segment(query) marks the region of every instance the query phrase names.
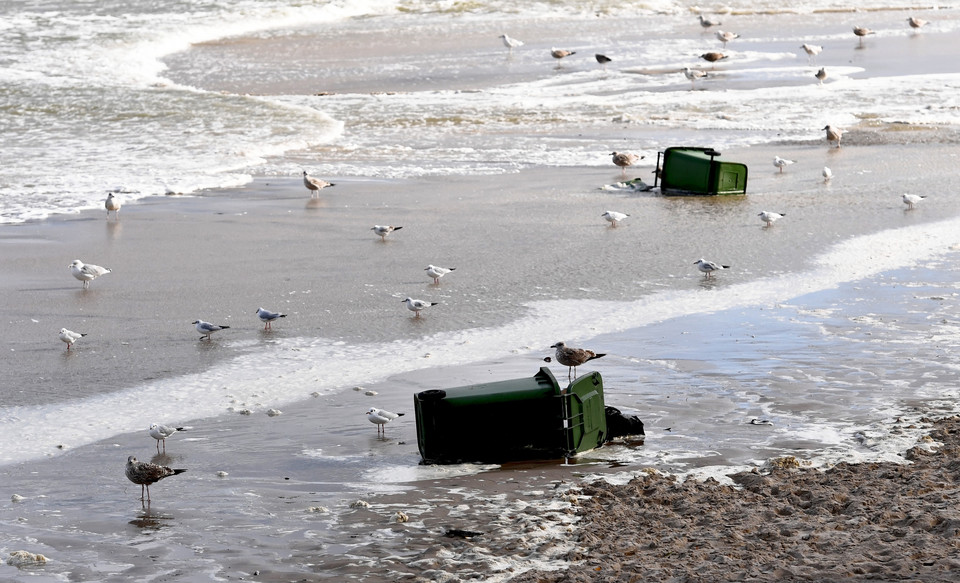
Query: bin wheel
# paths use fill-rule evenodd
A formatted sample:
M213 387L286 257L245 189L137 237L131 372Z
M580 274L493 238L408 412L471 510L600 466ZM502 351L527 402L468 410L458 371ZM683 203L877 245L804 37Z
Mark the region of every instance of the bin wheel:
M446 393L444 390L434 389L420 392L417 396L420 401L427 401L440 400L446 397Z

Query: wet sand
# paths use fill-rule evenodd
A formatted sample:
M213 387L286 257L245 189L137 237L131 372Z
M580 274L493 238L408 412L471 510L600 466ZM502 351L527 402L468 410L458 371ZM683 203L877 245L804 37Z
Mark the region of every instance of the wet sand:
M513 579L518 582L667 581L804 581L866 580L942 582L954 581L960 565L960 516L954 503L960 478L960 417L938 420L930 436L904 454L904 463L840 464L826 471L798 467L796 458L773 459L766 470L732 474L735 485L721 485L715 481L679 483L675 478L652 471L620 487L597 481L583 487L577 498L577 548L566 556L572 566L559 573L532 572Z

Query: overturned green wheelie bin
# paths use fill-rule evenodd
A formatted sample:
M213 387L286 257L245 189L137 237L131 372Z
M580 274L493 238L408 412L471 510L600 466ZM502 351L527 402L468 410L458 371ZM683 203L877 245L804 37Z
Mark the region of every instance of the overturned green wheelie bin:
M548 368L542 367L533 377L419 392L414 396L419 450L424 463L456 463L467 462L500 463L512 461L567 458L602 445L606 439L607 428L601 375L595 371L575 379L567 388L562 388Z

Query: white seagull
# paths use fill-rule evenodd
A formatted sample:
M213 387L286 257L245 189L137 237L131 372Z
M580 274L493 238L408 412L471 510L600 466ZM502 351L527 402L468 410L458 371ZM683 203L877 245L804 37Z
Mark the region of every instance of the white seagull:
M696 80L707 77L708 76L706 72L699 70L695 70L688 67L683 68L683 72L686 78L691 81L691 89L693 89Z
M452 267L451 268L447 268L431 265L426 266L425 270L429 277L433 278L435 284L439 284L439 280L445 275L456 269Z
M623 213L620 212L607 210L600 216L610 223L612 227L616 228L620 222L631 215Z
M371 229L375 232L376 235L380 236L382 241L385 241L385 237L394 231L399 230L403 228L402 226L374 225Z
M740 37L740 35L734 32L718 30L715 35L723 44L724 48L728 42Z
M419 318L422 310L428 307L433 306L439 304L436 302L430 302L422 300L416 299L409 298L409 297L402 300L406 305L409 310L415 312L416 317Z
M385 425L390 421L404 415L404 413L395 413L372 407L366 412L366 414L369 421L377 425L378 437L382 434L385 436Z
M822 170L822 175L825 183L830 181L832 179L833 175L833 174L832 170L828 167L824 166Z
M272 322L280 318L286 317L286 314L282 314L278 312L273 312L260 307L259 307L256 313L260 320L266 324L264 330L272 330Z
M713 272L731 268L727 265L721 265L714 262L705 260L702 258L694 263L702 273L703 272L706 278L712 277Z
M311 191L311 198L321 190L327 187L335 186L335 184L314 177L310 177L306 171L303 171L303 182L306 188Z
M523 41L510 37L506 34L503 34L498 37L503 41L503 44L512 52L513 49L524 45Z
M83 288L89 287L89 282L98 277L112 271L111 269L91 264L84 264L80 259L75 259L69 266L74 277L83 282Z
M830 125L826 125L823 129L826 133L826 139L828 140L828 144L831 142L837 142L837 147L840 148L840 143L843 135L843 131L838 128L834 128Z
M782 174L784 168L797 162L794 160L784 159L776 155L772 164L779 169Z
M925 20L913 17L908 17L907 20L911 28L917 29L921 28L929 22Z
M785 213L779 213L768 211L761 211L758 215L762 221L766 224L766 228L772 226L774 222L785 216Z
M79 339L87 335L86 333L79 333L71 331L65 328L61 328L58 336L60 340L67 344L67 350L69 351L73 343L75 343Z
M115 197L113 193L109 193L104 203L105 208L107 212L107 217L109 220L109 215L112 210L115 214L115 217L118 221L119 217L118 213L121 207L121 201Z
M171 427L156 423L152 423L148 428L148 432L150 436L157 440L157 451L160 452L160 444L163 443L163 450L165 453L165 439L180 431L186 431L185 427Z
M903 202L907 205L908 209L913 209L917 203L921 202L921 201L927 197L922 195L907 194L903 194L902 197Z
M808 56L808 61L815 60L818 55L822 52L823 48L821 45L816 45L804 43L800 47L805 51Z
M196 328L197 332L201 333L201 340L204 338L211 339L211 334L218 331L231 328L228 326L224 326L216 325L199 319L193 322Z

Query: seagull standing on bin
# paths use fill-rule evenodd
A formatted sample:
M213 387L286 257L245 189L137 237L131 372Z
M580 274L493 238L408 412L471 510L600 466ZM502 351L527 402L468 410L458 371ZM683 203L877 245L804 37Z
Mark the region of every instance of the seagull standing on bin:
M568 381L576 372L576 368L581 365L591 360L603 357L606 354L598 354L590 350L585 349L568 347L562 341L550 346L556 349L555 356L557 362L564 366L568 366Z
M394 413L373 407L371 407L366 413L369 421L377 425L378 437L382 434L385 438L385 425L390 421L404 415L404 413Z

